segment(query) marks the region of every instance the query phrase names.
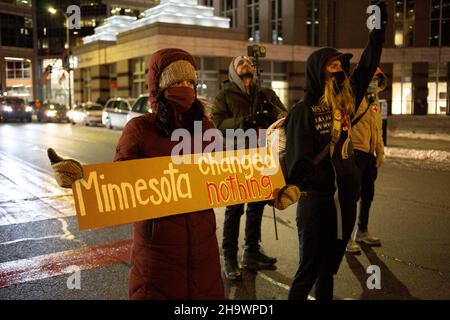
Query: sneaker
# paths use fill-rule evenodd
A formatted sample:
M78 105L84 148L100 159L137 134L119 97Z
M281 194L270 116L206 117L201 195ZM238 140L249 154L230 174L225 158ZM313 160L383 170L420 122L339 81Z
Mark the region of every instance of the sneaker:
M226 279L231 280L236 280L241 278L241 272L236 258L231 258L233 259L225 259L224 262L224 266L223 271L226 278Z
M357 242L356 242L352 239L350 239L348 243L346 248L346 252L352 253L355 254L360 254L361 252L361 248Z
M277 261L277 259L266 255L259 250L257 251L253 251L245 250L242 259L242 264L244 268L251 270L275 270L276 268L275 264Z
M357 231L355 239L358 242L362 242L370 246L380 246L381 244L380 239L371 235L368 231L364 232Z

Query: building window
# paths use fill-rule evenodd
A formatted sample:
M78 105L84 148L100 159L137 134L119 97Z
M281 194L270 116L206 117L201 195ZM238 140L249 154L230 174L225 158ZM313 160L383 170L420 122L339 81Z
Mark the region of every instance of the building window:
M275 44L283 44L282 23L282 0L273 0L271 1L272 7L271 5L272 11L272 43Z
M142 94L146 92L145 68L145 63L144 58L140 58L132 60L132 97L137 97Z
M31 79L31 64L30 60L22 59L17 58L19 59L5 59L6 61L6 78L9 79Z
M413 108L412 77L412 64L394 64L393 67L392 99L392 114L396 115L407 114L409 115L412 114Z
M109 67L110 87L110 95L108 95L112 98L116 98L118 96L117 73L116 63L111 63L110 65L109 63Z
M319 46L319 12L320 0L307 0L307 18L306 22L307 28L307 45L312 46Z
M394 28L394 43L396 47L409 47L413 46L414 33L415 13L414 8L415 0L396 0L395 3Z
M33 48L32 25L31 19L26 17L9 14L0 13L0 46L6 46L28 48Z
M270 88L275 91L275 92L285 106L288 106L288 87L289 89L287 78L287 63L285 62L269 61L265 60L261 61L262 75L262 86Z
M447 89L448 75L448 69L447 64L443 63L443 64L429 64L428 101L428 114L446 114L447 106L447 101L448 93Z
M198 79L197 92L200 97L205 99L209 102L213 101L219 90L219 80L218 63L217 58L211 57L195 57L196 62L198 69Z
M450 46L450 0L432 0L430 18L430 46L436 47L437 46Z
M213 0L203 0L199 3L201 3L201 5L211 7L213 7Z
M85 102L91 101L92 97L91 82L91 76L90 69L88 68L83 68L85 69L81 69L82 89L82 101Z
M260 35L259 12L259 0L247 0L248 23L248 41L253 42L261 42Z
M223 16L230 19L230 28L237 28L237 0L222 0L222 7L221 5L222 11L222 16Z

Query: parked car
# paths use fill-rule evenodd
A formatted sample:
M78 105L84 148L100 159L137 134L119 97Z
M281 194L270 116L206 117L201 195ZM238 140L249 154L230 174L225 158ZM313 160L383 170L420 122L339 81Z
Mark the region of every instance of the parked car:
M64 105L55 103L56 104L50 103L45 103L38 109L36 111L37 118L38 122L46 122L57 121L59 122L64 121L69 122L68 116L67 115L68 109L69 108Z
M132 108L132 106L135 100L133 99L114 98L109 100L108 100L103 111L102 118L102 122L106 128L112 129L115 128L119 128L121 129L126 125L127 121L127 117Z
M7 122L13 119L18 120L30 122L32 121L32 111L33 111L31 106L26 106L23 98L17 97L9 96L0 97L0 117L2 121Z
M99 103L86 102L88 103L83 103L79 105L74 106L74 108L69 111L68 115L69 121L73 124L79 123L87 126L94 124L102 124L102 112L103 108Z
M152 112L150 104L148 100L149 96L148 94L142 94L144 95L140 95L133 105L131 110L128 114L127 118L127 122L134 118L146 113L150 113Z

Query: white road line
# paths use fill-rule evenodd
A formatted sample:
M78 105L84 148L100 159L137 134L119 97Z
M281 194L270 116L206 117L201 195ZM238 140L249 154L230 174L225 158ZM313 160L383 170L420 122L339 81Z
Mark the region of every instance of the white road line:
M279 287L288 291L289 291L290 287L287 285L283 283L281 283L273 279L265 274L261 272L258 272L258 275L262 276L260 277L262 278L270 283L275 285ZM313 296L309 295L308 296L308 300L316 300Z
M7 225L59 218L75 216L74 201L70 190L59 187L53 177L44 170L34 165L0 151L0 225Z

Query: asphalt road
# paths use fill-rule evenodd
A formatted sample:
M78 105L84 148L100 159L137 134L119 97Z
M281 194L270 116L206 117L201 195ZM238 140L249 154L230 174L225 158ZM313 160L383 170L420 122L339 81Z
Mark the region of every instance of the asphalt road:
M77 226L71 191L59 188L52 179L50 166L46 156L47 147L52 147L63 156L77 159L84 163L111 162L120 132L102 128L73 126L69 124L2 124L0 126L0 299L127 299L129 263L127 259L131 229L130 225L79 232ZM363 255L346 255L335 280L335 298L340 299L450 299L450 170L428 163L390 158L380 170L370 222L370 231L381 238L382 246L378 248L363 247ZM295 205L282 212L277 212L279 240L275 240L272 209L267 207L264 215L262 235L264 251L278 258L277 270L254 273L244 272L243 282L224 281L229 299L286 299L289 286L298 265L298 242L295 221ZM381 289L368 289L366 284L370 275L366 271L371 264L380 267ZM224 209L216 209L217 234L220 244ZM72 277L75 273L73 266L80 267L79 289ZM106 258L114 251L116 259L112 261ZM67 283L75 285L75 289L69 289ZM242 218L241 232L245 223ZM397 139L397 146L403 143Z

